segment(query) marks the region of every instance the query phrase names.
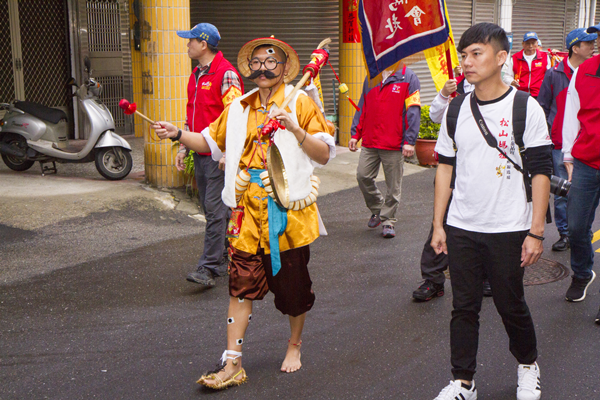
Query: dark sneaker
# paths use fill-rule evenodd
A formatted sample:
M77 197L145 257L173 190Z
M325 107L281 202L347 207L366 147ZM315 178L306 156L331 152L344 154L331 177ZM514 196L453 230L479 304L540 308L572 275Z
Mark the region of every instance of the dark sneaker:
M370 219L368 223L368 227L370 228L374 228L378 227L381 223L381 219L380 219L379 215L377 215L373 214Z
M415 300L425 302L430 300L436 297L440 297L444 295L444 284L437 284L428 280L426 280L418 289L414 291L412 296Z
M198 271L190 273L187 277L187 281L207 286L215 286L215 281L212 272L205 268L203 268Z
M483 296L488 297L492 297L492 291L491 286L488 279L485 279L483 282Z
M555 251L565 251L569 249L570 248L570 244L568 236L565 234L561 234L559 240L552 245L552 250Z
M600 311L599 309L597 316L596 314L595 323L600 325Z
M592 270L592 276L587 279L580 279L572 276L572 282L566 294L566 300L570 302L577 302L585 300L587 290L590 285L594 280L596 275Z
M384 238L393 238L395 237L395 233L394 226L390 225L384 225L383 228L382 234Z

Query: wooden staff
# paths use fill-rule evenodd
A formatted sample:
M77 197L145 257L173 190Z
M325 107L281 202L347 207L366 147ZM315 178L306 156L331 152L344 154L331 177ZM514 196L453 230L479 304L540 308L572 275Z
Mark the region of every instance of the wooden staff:
M145 115L140 112L136 110L135 113L137 115L143 119L151 124L155 124L155 121L154 121Z
M300 80L289 95L285 98L280 108L284 109L289 103L297 92L299 90L303 87L311 75L309 71L307 71ZM327 38L318 44L317 50L322 49L331 42L331 38Z

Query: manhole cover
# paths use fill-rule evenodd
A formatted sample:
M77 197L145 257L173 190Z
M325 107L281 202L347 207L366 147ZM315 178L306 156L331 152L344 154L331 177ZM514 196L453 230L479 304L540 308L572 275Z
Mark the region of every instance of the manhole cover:
M524 286L539 285L546 284L564 279L569 276L570 272L565 266L557 262L541 258L534 264L525 268L524 281ZM450 279L450 275L448 269L446 269L445 274L447 279Z
M558 281L563 279L569 276L570 272L565 266L557 262L541 258L536 263L531 265L532 266L525 267L524 281L524 285L528 286L533 285L540 285Z

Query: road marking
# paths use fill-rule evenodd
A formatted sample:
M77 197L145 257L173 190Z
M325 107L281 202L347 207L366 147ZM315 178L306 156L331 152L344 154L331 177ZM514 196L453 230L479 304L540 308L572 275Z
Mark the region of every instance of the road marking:
M600 230L594 233L592 239L592 243L594 243L599 240L600 240ZM596 252L600 253L600 247L599 249L594 252Z

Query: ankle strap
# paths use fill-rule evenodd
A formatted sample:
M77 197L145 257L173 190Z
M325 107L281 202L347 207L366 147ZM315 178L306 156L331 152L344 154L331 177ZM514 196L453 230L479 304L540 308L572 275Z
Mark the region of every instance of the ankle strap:
M234 360L242 356L242 352L239 352L231 350L225 350L221 358L222 365L223 363L224 365L227 361L227 359L231 359ZM232 357L229 355L232 355L236 357Z

